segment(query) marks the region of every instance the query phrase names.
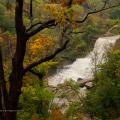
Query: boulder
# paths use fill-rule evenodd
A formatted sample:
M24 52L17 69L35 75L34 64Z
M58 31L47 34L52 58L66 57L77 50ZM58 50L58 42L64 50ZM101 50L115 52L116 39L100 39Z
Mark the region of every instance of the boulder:
M85 85L86 88L89 89L93 87L93 83L91 82L87 82Z
M77 81L78 82L84 79L81 78L78 78Z
M91 84L92 83L92 80L89 79L88 80L81 80L81 81L77 82L80 85L80 87L89 86L87 83L90 83ZM90 82L91 82L91 83ZM91 86L91 85L90 86Z

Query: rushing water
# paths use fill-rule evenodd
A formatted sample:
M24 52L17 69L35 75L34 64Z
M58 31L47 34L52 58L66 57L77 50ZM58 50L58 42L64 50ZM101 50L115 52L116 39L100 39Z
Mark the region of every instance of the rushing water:
M49 85L56 86L58 85L56 84L62 83L66 80L69 80L71 78L76 81L77 81L78 78L86 79L90 79L93 78L93 74L92 73L94 72L92 72L95 65L96 64L97 64L104 61L103 57L107 48L111 45L114 46L115 42L119 39L120 39L120 35L116 35L118 36L106 37L102 37L97 39L93 49L85 58L81 58L75 59L77 60L70 65L64 66L64 68L56 74L52 76L51 75L48 79Z

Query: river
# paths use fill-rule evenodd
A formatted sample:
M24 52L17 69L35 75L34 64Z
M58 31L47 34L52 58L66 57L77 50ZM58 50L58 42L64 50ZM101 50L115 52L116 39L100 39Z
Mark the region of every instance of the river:
M52 86L56 86L61 83L64 83L65 79L66 80L72 79L76 81L79 79L77 78L86 79L92 79L93 77L93 70L95 69L95 65L96 65L102 62L103 64L104 60L104 56L106 52L106 51L110 46L114 46L116 42L116 41L120 39L120 35L115 35L117 36L105 37L101 37L96 40L93 50L85 57L83 58L77 58L72 64L64 66L63 69L59 70L55 75L49 77L48 80L48 84Z

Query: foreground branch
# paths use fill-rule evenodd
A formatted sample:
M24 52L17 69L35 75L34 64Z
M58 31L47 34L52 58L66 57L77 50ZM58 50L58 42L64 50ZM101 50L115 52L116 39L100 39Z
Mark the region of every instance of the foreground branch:
M51 27L56 25L56 23L54 19L50 20L48 20L48 21L43 23L43 24L40 23L42 22L39 22L33 25L29 28L26 30L26 33L28 37L31 37L36 34L40 31L44 30L43 29ZM34 28L35 27L37 26L35 25L39 25L37 28ZM32 29L33 27L34 29ZM41 24L41 25L40 25L40 24Z
M34 24L31 24L30 27L29 26L26 30L26 32L30 32L28 31L32 30L32 28L36 27L38 25L44 24L40 21Z
M29 12L30 24L31 25L32 25L33 17L33 0L30 0Z
M43 74L37 71L30 69L29 72L36 76L41 80L44 76Z
M56 49L56 51L52 54L44 58L32 63L29 65L24 69L24 73L25 73L29 71L33 68L44 62L46 62L54 58L55 56L56 58L56 55L63 51L65 48L66 50L66 47L69 42L69 40L66 40L66 41L62 47Z
M55 21L55 19L53 19L43 22L40 21L34 24L30 24L32 25L26 30L26 32L29 38L30 37L31 37L36 34L40 31L46 28L53 27L51 26L56 26L57 24ZM75 20L76 23L81 23L85 22L89 15L101 12L112 8L120 6L120 3L119 3L116 5L111 6L109 7L105 7L107 6L107 2L105 2L101 9L90 12L87 13L82 20ZM70 8L72 4L72 0L69 0L68 5L67 4L68 8ZM71 21L67 18L66 20L69 21Z

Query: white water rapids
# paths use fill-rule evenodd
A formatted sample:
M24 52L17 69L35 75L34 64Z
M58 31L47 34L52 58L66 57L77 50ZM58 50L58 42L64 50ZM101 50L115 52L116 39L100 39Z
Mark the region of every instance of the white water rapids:
M65 80L73 79L73 80L77 81L78 78L86 79L90 79L93 78L93 71L92 73L94 65L92 64L97 64L101 62L103 62L103 55L105 54L106 48L107 48L111 45L114 46L114 45L119 38L120 40L120 35L116 35L118 36L106 37L102 37L97 39L94 46L93 50L84 58L80 58L76 59L77 60L70 65L64 66L64 68L56 74L52 76L51 75L48 79L48 84L54 86L56 86L61 83L64 83Z

